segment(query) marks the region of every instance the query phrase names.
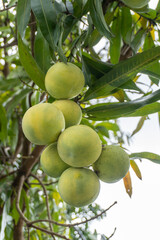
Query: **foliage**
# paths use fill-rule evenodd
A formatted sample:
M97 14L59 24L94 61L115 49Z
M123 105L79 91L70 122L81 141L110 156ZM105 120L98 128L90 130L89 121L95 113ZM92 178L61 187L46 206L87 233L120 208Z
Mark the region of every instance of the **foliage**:
M0 42L0 71L0 188L0 239L14 239L18 240L27 239L49 239L46 231L53 231L49 235L51 239L97 239L98 232L90 233L88 220L82 225L68 226L52 225L46 222L39 222L36 229L27 219L32 222L36 219L50 219L63 224L69 224L75 220L96 218L101 218L105 215L96 216L100 210L100 206L93 204L86 207L77 209L65 204L60 198L57 188L57 180L52 179L44 174L39 163L39 158L42 148L29 143L22 133L21 124L22 117L28 108L40 102L51 102L55 100L47 94L44 84L44 77L50 66L59 61L74 63L82 69L85 77L85 86L82 93L73 100L80 104L83 114L82 124L92 127L99 135L103 144L115 143L125 147L125 138L129 139L140 130L150 114L160 113L160 92L159 88L160 70L160 53L159 40L160 36L158 27L160 22L160 0L155 10L146 6L141 9L131 9L118 0L77 0L31 0L3 0L3 5L0 11L0 31L1 35ZM131 166L141 180L141 172L135 160L140 159L147 159L155 163L160 163L160 156L153 153L143 152L130 154ZM136 129L131 136L127 136L120 128L116 119L123 117L141 117ZM123 178L127 193L131 196L132 190L130 172ZM110 239L102 234L101 239ZM51 212L48 212L46 202ZM145 81L147 75L150 79ZM20 198L17 204L16 198Z

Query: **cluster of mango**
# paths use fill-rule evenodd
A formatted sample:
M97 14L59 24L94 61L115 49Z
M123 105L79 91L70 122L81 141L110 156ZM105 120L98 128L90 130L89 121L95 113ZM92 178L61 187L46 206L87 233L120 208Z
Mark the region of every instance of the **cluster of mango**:
M40 103L29 108L22 119L22 129L27 139L33 143L39 145L47 145L43 152L42 152L40 160L43 171L48 175L55 178L59 178L58 187L61 198L67 203L75 207L79 207L87 205L93 202L97 197L100 191L100 179L105 182L116 182L125 176L129 168L129 158L126 152L121 148L117 146L107 146L106 148L102 149L101 141L96 131L85 125L80 124L82 117L82 112L79 105L71 99L75 97L82 92L85 81L82 71L75 65L71 63L55 63L48 71L45 78L45 83L46 89L51 96L56 99L53 103ZM93 169L89 169L91 165Z

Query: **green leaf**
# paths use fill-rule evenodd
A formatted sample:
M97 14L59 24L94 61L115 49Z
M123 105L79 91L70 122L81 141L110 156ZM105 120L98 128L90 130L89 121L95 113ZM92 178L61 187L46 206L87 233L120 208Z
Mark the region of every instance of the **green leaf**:
M63 43L64 41L67 37L68 35L71 31L73 27L78 21L78 19L76 19L71 15L67 15L64 21L64 30L62 39Z
M95 83L86 93L85 98L84 96L84 101L87 101L98 97L102 97L110 94L114 89L119 87L123 84L127 82L132 75L139 72L152 62L155 61L160 58L160 47L155 47L155 48L145 51L130 58L119 63L110 71L102 77L97 81Z
M38 28L36 38L35 37L34 51L35 59L37 63L43 72L46 73L49 68L50 68L50 64L51 60L49 47L48 43L44 37L43 36L41 32L40 28Z
M39 25L39 26L44 37L45 37L49 44L52 49L55 50L55 45L56 25L58 24L56 20L57 19L57 15L52 3L52 1L48 0L32 0L31 3L31 7L38 21Z
M90 3L89 7L92 20L95 26L99 32L101 34L106 37L106 38L111 39L113 36L107 25L106 21L105 20L102 8L101 0L90 0L89 5Z
M1 91L6 91L10 89L12 89L17 86L20 85L21 81L20 83L20 80L17 78L13 79L0 79L0 87Z
M95 58L96 59L91 58L90 55L84 52L82 55L82 65L85 77L86 83L87 85L91 87L93 83L103 76L104 76L104 74L109 72L113 67L113 66L111 63L103 62ZM123 89L132 89L137 91L142 92L142 90L138 88L134 81L131 80L131 79L126 82L126 83L121 85L120 88ZM119 90L120 89L115 89L115 91ZM93 75L94 77L94 78L92 77Z
M12 219L9 218L11 218L8 214L10 206L10 198L9 198L5 201L2 214L1 228L0 235L0 239L3 240L5 236L5 229L7 225L7 222Z
M108 138L109 138L109 134L107 128L104 126L102 126L98 125L100 126L95 126L95 129L99 132L104 136Z
M132 136L139 132L143 126L146 119L146 116L142 116L139 121L135 129L131 135Z
M25 30L29 21L30 17L31 7L31 1L29 0L19 0L17 6L17 25L18 31L23 39L25 31Z
M6 112L5 108L1 105L0 106L0 137L1 141L5 144L7 139L7 119Z
M18 138L18 131L19 129L18 122L17 118L13 118L10 124L11 124L10 129L11 132L9 138L10 136L10 142L9 140L10 146L10 148L12 152L15 150L17 144Z
M45 76L45 75L37 64L36 62L30 53L28 49L21 39L20 34L18 40L18 45L20 60L24 68L31 79L32 80L43 90L45 90L44 80Z
M142 179L141 171L140 170L138 166L134 160L130 160L130 165L138 178L141 179Z
M129 8L127 7L123 7L122 10L122 17L121 28L121 32L123 39L125 43L130 44L132 33L132 16Z
M90 107L88 107L82 110L88 115L88 117L89 119L97 121L101 121L105 120L114 119L126 116L127 115L134 112L138 109L148 104L153 103L158 100L160 99L160 90L158 90L153 93L141 98L129 102L119 103L107 103L97 104Z
M113 67L113 65L112 64L103 62L97 59L95 59L91 58L89 54L85 53L83 53L82 58L85 63L89 69L91 73L95 75L97 79L98 78L99 78L103 76L105 72L106 73L109 72Z
M60 24L59 25L60 34L57 48L58 53L61 61L65 63L67 63L67 59L64 53L62 46L63 40L62 41L64 29L62 22L63 23L66 16L64 15L62 15L59 19Z
M140 108L134 112L130 114L125 115L125 117L134 117L143 116L151 114L158 112L160 112L160 104L159 102L156 102L149 104Z
M7 113L7 115L11 116L9 115L11 115L13 111L17 106L24 98L28 93L32 91L32 89L25 89L21 91L20 91L14 96L13 97L6 105Z
M121 49L121 17L119 14L114 20L112 24L112 25L111 29L115 37L113 37L112 41L110 43L110 55L111 63L113 64L117 64L119 61Z
M146 159L158 164L160 164L160 155L154 154L156 153L146 152L141 152L137 153L133 153L128 156L132 159Z
M137 53L137 52L142 45L145 39L147 32L147 30L142 28L135 34L135 36L133 40L132 40L131 44L130 44L135 53Z
M160 75L160 65L159 61L155 61L154 63L147 67L143 70L140 72L146 74L150 77L150 79L154 81L153 79L156 79L157 80L157 84L159 83Z

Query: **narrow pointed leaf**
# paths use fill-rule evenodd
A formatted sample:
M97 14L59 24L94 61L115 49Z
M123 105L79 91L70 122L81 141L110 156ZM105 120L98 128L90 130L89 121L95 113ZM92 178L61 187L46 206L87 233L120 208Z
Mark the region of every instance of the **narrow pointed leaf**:
M33 82L43 90L45 90L44 80L45 76L45 75L37 64L34 58L33 58L25 44L23 42L19 34L18 43L19 54L20 60L22 65Z
M157 84L159 83L160 77L160 65L159 61L157 61L155 62L149 66L147 67L143 70L141 72L148 75L151 79L152 80L153 78L157 80ZM154 83L154 80L153 81Z
M5 109L1 104L0 107L0 137L1 141L5 144L6 143L7 135L7 118Z
M138 166L134 160L130 160L130 165L138 178L141 180L142 180L142 177L141 172Z
M135 53L137 53L137 52L142 45L145 39L147 33L146 29L143 29L143 28L139 30L136 34L134 38L131 43L131 46Z
M160 155L154 153L148 152L141 152L137 153L133 153L129 155L130 159L146 159L158 164L160 164Z
M35 39L34 50L35 59L37 63L43 72L46 73L47 71L50 67L50 63L51 61L50 56L50 52L49 45L45 38L43 36L40 29L38 28L37 30L37 34Z
M103 76L105 72L106 73L109 72L113 67L113 65L109 63L105 63L97 59L95 59L91 58L89 54L83 53L82 58L82 59L87 66L90 72L96 76L96 78L99 78Z
M19 0L17 6L17 25L18 31L23 39L25 31L25 30L29 21L30 17L31 8L31 4L30 0Z
M122 10L122 19L121 28L121 32L123 39L126 42L124 43L130 44L132 32L132 15L130 9L127 7L123 7Z
M132 183L131 178L129 170L128 172L124 178L123 179L124 184L126 191L130 198L132 195Z
M134 112L128 115L125 115L125 117L134 117L143 116L151 114L158 112L160 112L160 104L159 102L156 102L152 103L142 107Z
M11 115L13 111L16 107L24 98L28 93L32 91L32 89L23 89L23 90L18 92L10 101L8 101L7 105L6 103L7 115L11 116L9 115Z
M89 5L91 17L93 22L95 26L99 32L101 34L105 36L106 38L111 39L113 36L111 32L108 27L103 14L102 5L101 0L90 0L90 5Z
M153 93L146 96L129 102L119 103L107 103L97 104L90 107L88 107L82 110L88 115L88 118L97 121L106 120L118 118L123 117L129 114L133 113L138 109L144 106L157 101L160 99L160 90L158 90Z
M136 128L135 129L131 135L132 136L139 132L143 126L146 119L146 116L142 116L139 121Z
M52 1L48 0L32 0L31 2L31 6L34 13L39 23L39 26L43 35L49 43L50 46L54 51L55 47L55 33L56 25L58 24L56 20L57 16L56 12L53 6Z
M110 43L110 55L111 63L116 64L119 62L120 55L121 49L121 17L122 16L118 15L113 22L111 29L113 33L115 36Z
M119 63L110 71L102 77L97 81L95 83L86 93L85 98L84 96L84 101L90 100L95 98L105 96L112 92L115 88L117 88L128 81L130 77L134 76L132 75L139 72L146 67L146 66L160 58L160 47L156 47L149 50L145 51Z

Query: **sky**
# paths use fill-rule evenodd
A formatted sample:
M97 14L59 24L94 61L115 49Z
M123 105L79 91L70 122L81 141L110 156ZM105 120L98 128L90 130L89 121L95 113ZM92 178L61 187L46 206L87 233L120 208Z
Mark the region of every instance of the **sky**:
M116 201L118 202L114 207L109 210L106 217L100 221L95 220L91 225L91 229L97 229L97 232L110 236L116 226L116 231L114 235L111 239L114 240L160 240L160 169L160 165L156 164L144 159L141 163L139 160L136 161L142 173L142 181L136 177L132 169L130 170L133 188L133 193L131 198L127 195L123 184L123 180L113 184L101 183L101 190L99 196L95 202L101 205L101 207L106 208ZM153 114L148 116L150 119L146 121L141 131L133 136L131 145L127 147L131 153L147 151L156 153L160 155L160 128L157 114ZM121 118L119 121L122 130L131 134L137 125L139 118ZM155 7L159 0L151 0L149 4L151 8L155 8Z

